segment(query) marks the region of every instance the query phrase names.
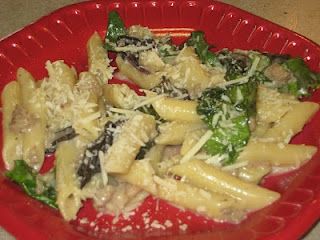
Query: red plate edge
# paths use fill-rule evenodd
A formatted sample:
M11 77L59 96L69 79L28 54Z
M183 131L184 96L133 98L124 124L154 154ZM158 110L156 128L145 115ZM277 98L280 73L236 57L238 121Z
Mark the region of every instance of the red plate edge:
M226 21L227 25L232 23L233 16L238 14L243 18L253 19L254 24L266 27L273 32L277 32L286 35L285 37L290 38L290 41L285 44L290 47L290 42L297 42L297 44L305 44L309 51L306 51L303 46L295 52L289 48L289 52L292 51L295 55L299 55L305 58L312 68L319 71L319 60L317 59L313 61L313 62L307 59L309 53L314 54L319 57L320 50L319 46L310 40L296 33L291 32L286 29L261 18L254 16L249 13L224 3L209 1L188 1L186 2L192 6L199 5L203 6L209 3L216 6L221 9L226 13L219 23L222 27ZM280 231L272 236L266 237L266 239L294 239L299 237L319 218L320 204L320 192L317 190L311 203L306 206L303 206L302 216L297 217L293 220L285 227ZM6 209L6 204L0 203L0 209L3 217L0 218L0 223L9 231L20 238L31 237L35 239L43 239L44 235L39 234L35 226L33 230L25 223L18 220L20 220L18 216ZM30 27L41 24L42 22L49 21L51 17L65 13L70 10L80 8L94 4L96 2L90 2L86 3L83 3L71 5L58 10L47 16L28 26L16 33L1 41L0 46L0 54L1 52L1 47L18 37L19 39L19 34L26 32ZM228 47L234 42L228 40L225 42ZM284 45L281 49L282 52L286 52L286 48ZM97 1L97 2L105 5L106 1ZM269 44L264 44L262 49L267 48ZM185 3L184 1L174 1L180 4ZM255 43L259 49L259 42ZM102 24L106 25L106 19ZM81 239L85 238L82 234ZM266 40L267 43L272 40ZM259 33L263 33L263 29ZM2 189L0 184L0 186L0 192ZM7 222L11 220L11 224ZM236 29L231 29L236 32ZM317 176L318 178L320 173L319 172Z

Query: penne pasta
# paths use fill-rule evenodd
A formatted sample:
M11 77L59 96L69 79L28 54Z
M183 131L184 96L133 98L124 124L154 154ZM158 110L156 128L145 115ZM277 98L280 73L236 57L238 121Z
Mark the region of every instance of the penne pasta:
M197 123L201 124L203 122L202 121L200 117L197 113L196 111L197 103L196 101L186 100L182 100L171 98L165 97L153 102L152 105L155 110L159 115L162 118L169 121L175 121L184 122Z
M103 161L103 165L106 172L111 173L124 173L128 172L140 149L146 143L154 136L156 123L153 117L149 115L143 114L138 114L129 119L124 125L121 130L121 131L108 151L105 155Z
M256 116L258 124L273 124L277 122L288 112L292 110L294 105L299 103L299 101L295 99L295 97L291 95L278 92L276 89L272 89L261 85L259 85L257 91L257 101L256 105L257 109L257 116Z
M292 106L292 110L288 111L274 126L270 128L264 133L263 138L271 139L275 142L283 142L288 143L292 137L301 131L304 126L310 119L319 109L319 104L312 102L301 102Z
M205 129L206 125L203 123L198 123L173 121L171 122L166 122L160 125L159 128L160 133L158 137L154 140L157 144L170 145L178 145L182 144L185 139L186 139L189 132L194 131L200 129Z
M2 104L2 110L3 116L2 120L3 130L3 147L2 154L6 169L11 170L14 166L14 161L17 160L22 159L23 151L22 142L22 134L20 131L16 131L11 127L12 125L13 116L14 112L21 101L20 86L16 81L12 81L6 85L2 92L1 98Z
M226 194L240 201L244 208L254 210L262 208L272 203L277 200L280 196L280 194L258 186L254 184L247 183L231 175L205 163L204 161L198 160L190 160L189 162L182 164L174 166L169 170L171 173L179 176L183 178L187 182L194 186L210 191L214 193Z
M157 192L157 187L154 181L153 182L153 177L155 174L155 172L149 160L138 160L140 161L135 161L132 165L129 171L125 174L117 175L119 178L127 182L137 186L152 194L156 194Z
M75 140L60 143L57 149L56 154L56 181L57 199L57 203L60 211L65 220L69 221L75 219L78 211L82 205L80 197L81 195L81 191L79 187L79 183L77 179L76 172L76 166L81 156L81 152L77 146Z
M22 136L23 142L23 158L29 166L33 167L37 172L41 167L44 160L45 151L46 129L46 118L44 110L44 100L41 94L39 94L39 89L36 88L36 84L34 79L31 74L24 69L20 67L17 72L17 80L21 90L21 104L23 108L26 113L26 119L28 122L28 126L25 126L24 132Z
M73 122L73 126L77 134L88 139L90 141L95 140L99 135L102 130L99 121L101 114L99 107L99 101L102 96L102 92L100 84L96 77L92 73L88 72L82 72L79 76L79 81L75 86L77 90L75 97L77 102L82 103L77 112ZM87 101L82 101L85 99Z
M203 135L207 132L207 129L199 129L197 130L191 131L187 133L186 132L185 138L182 144L180 152L183 156L187 154L199 141Z
M131 89L125 84L107 84L103 86L103 90L104 98L109 105L119 108L128 109L133 109L139 101L139 96Z
M46 62L46 68L48 72L50 80L51 81L56 81L61 84L63 85L65 84L69 86L71 89L75 85L77 78L75 69L72 66L71 68L67 65L61 60L59 60L52 63L49 61Z
M139 86L142 88L146 89L150 89L158 85L162 80L162 76L161 72L157 73L146 73L142 72L137 69L127 61L123 59L119 54L116 59L116 62L120 72L134 82Z
M161 174L160 173L159 164L161 162L165 148L165 145L163 145L155 144L145 155L145 159L148 159L150 163L157 175Z
M110 65L110 60L109 60L106 52L103 46L103 42L101 38L97 32L95 32L90 38L87 43L88 63L89 68L89 72L93 73L99 80L101 84L107 83L109 79L113 78L112 77L113 69Z
M250 165L243 167L240 168L235 171L236 176L240 179L244 181L252 183L257 184L261 181L261 179L272 171L272 167L268 164L262 165L264 164L257 164L257 166L250 166Z
M244 217L245 210L239 205L237 200L226 195L217 193L213 193L197 187L195 187L185 183L171 179L162 178L155 176L151 166L149 162L145 160L135 161L130 170L127 174L121 176L120 178L132 184L136 185L158 197L180 206L215 219L221 221L237 222Z
M168 70L167 76L173 84L181 88L187 89L189 93L193 96L199 96L204 89L216 86L220 83L225 81L224 76L224 72L217 69L211 69L211 73L204 65L202 65L200 60L196 54L193 47L185 47L178 55L175 60L175 64L170 68Z
M255 162L267 162L274 166L300 166L308 160L310 160L317 150L317 148L313 146L300 145L277 143L250 142L248 144L240 154L237 161L246 161L254 163Z

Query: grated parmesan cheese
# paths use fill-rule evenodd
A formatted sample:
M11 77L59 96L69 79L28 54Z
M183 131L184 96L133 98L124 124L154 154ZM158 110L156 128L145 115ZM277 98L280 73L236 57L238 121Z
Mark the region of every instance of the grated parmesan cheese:
M182 163L189 161L202 147L211 137L213 133L212 132L211 130L208 130L199 140L183 157L180 161Z

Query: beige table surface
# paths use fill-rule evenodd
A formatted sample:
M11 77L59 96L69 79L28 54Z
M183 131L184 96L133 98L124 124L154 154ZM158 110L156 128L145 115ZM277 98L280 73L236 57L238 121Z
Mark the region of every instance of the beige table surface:
M223 2L229 3L275 22L299 33L307 37L320 44L320 0L238 0L223 0ZM4 37L13 32L36 20L40 17L47 14L60 7L70 4L80 2L80 0L0 0L0 38ZM317 224L302 240L320 240L320 224ZM15 238L11 236L0 227L0 240L11 240Z

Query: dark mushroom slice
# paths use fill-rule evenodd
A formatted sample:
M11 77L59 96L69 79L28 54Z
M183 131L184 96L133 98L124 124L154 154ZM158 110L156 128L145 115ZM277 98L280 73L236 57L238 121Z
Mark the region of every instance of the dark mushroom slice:
M114 129L122 123L122 121L118 121L114 123L115 122L108 121L105 126L102 134L93 142L88 145L85 151L80 165L78 169L77 174L80 178L80 188L83 188L91 179L95 174L101 172L99 157L99 151L106 152L113 142L113 136L114 132L110 129Z
M163 94L167 94L169 97L182 99L185 100L190 100L190 96L187 90L187 89L182 88L178 88L173 85L169 80L163 77L163 79L161 83L157 86L151 89L151 91L156 92L158 95Z
M69 126L55 133L54 140L53 140L48 148L46 148L45 153L48 154L54 153L56 150L58 143L72 139L78 135L72 127L73 126Z
M251 59L246 55L239 53L237 53L231 52L227 50L223 50L218 54L218 58L222 66L223 65L226 69L226 74L225 76L226 80L232 80L240 77L246 74L249 69L250 69L251 65Z
M156 44L156 43L152 38L140 39L135 37L125 36L119 36L116 42L115 41L114 51L117 52L127 52L138 53L136 52L151 50L149 49L155 48Z
M281 64L285 62L290 59L290 55L286 54L285 55L277 54L263 53L263 55L268 56L271 61L271 63L274 63Z
M124 53L120 53L120 57L121 56L123 60L127 60L128 62L129 63L140 72L144 74L151 74L150 71L143 67L144 66L139 65L139 58L138 54L127 53L123 52Z
M155 141L153 140L150 141L145 144L145 146L141 147L139 152L136 157L136 160L140 160L144 158L147 152L155 145Z

